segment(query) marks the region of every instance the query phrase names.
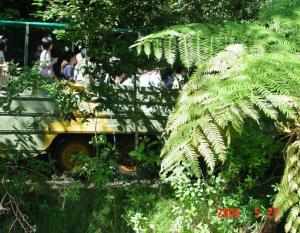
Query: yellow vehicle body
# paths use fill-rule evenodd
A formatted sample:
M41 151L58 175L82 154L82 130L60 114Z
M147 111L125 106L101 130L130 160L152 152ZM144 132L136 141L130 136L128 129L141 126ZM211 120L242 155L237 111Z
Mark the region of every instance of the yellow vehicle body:
M77 120L67 121L55 119L51 115L55 109L55 105L53 99L42 94L34 94L21 95L21 97L12 101L10 106L12 110L22 108L22 111L8 111L0 107L0 147L6 149L10 146L13 148L23 149L37 153L44 151L49 151L58 147L57 140L76 139L76 143L72 146L78 145L78 137L83 139L96 134L118 135L127 138L135 133L144 134L156 134L162 131L165 125L170 108L165 106L175 99L170 96L166 99L163 95L168 96L169 94L144 90L139 90L137 94L139 112L133 112L126 108L130 105L125 101L121 108L121 112L116 113L107 108L107 111L99 112L93 111L99 102L96 97L94 101L80 103L79 109L94 113L95 117L89 119L83 122L83 117L79 112L75 114ZM120 87L120 92L124 95L133 90L125 90ZM131 100L125 97L129 103ZM0 96L0 98L5 98L5 96Z

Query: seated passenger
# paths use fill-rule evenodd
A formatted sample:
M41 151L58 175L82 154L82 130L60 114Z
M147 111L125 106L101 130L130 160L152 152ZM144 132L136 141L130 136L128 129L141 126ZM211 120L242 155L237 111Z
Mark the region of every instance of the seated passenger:
M86 86L89 82L89 78L87 74L86 76L86 70L87 68L90 64L89 60L91 59L87 56L87 49L85 48L81 48L80 52L76 55L77 65L76 63L75 72L75 76L76 82L84 83Z
M72 52L68 54L66 58L67 63L64 68L63 71L63 77L66 81L67 80L75 82L76 81L75 78L74 73L75 67L74 67L77 62L76 58L76 54Z
M162 79L164 88L169 89L171 89L173 85L174 78L176 74L176 72L174 68L172 71L170 69L167 73Z
M140 87L151 87L160 88L162 85L162 81L159 68L154 70L150 71L144 73L140 75L139 79L139 83Z
M64 77L63 73L65 68L68 64L67 60L63 60L61 63L60 68L60 78L63 79L64 79Z
M179 89L183 87L185 79L185 75L186 75L185 71L182 67L179 67L176 69L176 73L174 77L173 82L172 89Z

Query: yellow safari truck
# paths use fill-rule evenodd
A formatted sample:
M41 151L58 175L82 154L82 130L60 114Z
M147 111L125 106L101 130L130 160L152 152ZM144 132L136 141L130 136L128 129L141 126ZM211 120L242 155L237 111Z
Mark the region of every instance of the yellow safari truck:
M115 86L118 90L115 94L104 97L106 102L115 102L111 99L120 100L118 106L100 112L96 112L95 116L88 121L82 122L83 117L80 113L76 113L76 120L69 121L57 120L53 120L51 114L55 109L54 100L44 94L23 93L20 98L11 100L11 109L23 108L23 111L17 112L0 108L0 151L11 146L11 148L23 149L38 154L46 152L56 158L61 168L65 170L73 169L70 160L70 156L79 152L87 154L93 154L92 149L88 143L94 134L106 134L108 138L115 142L120 153L125 155L134 148L136 134L149 134L156 135L163 130L168 114L174 101L174 95L168 91L152 90L140 88L128 88ZM24 66L28 66L29 62L30 41L29 36L32 28L46 28L49 30L68 27L66 24L41 22L31 22L0 20L0 27L8 28L15 27L21 28L24 32ZM96 98L91 101L81 103L80 110L94 112L94 108L103 98ZM0 94L0 100L5 98L5 93ZM125 32L129 29L117 29ZM31 127L37 123L38 127Z
M52 114L55 110L55 104L52 98L44 94L24 93L18 98L11 101L10 109L24 109L21 111L8 111L0 107L0 145L17 147L36 154L47 152L57 159L58 163L63 170L72 170L72 165L70 158L71 155L80 153L93 154L93 149L88 143L94 134L106 134L111 141L116 143L117 148L121 154L126 155L130 150L134 149L135 137L136 134L144 134L157 135L162 131L166 123L168 114L173 105L175 93L167 90L163 91L144 88L135 88L118 86L114 86L114 94L100 97L96 97L89 102L82 102L79 106L80 111L75 114L76 120L68 121L54 119ZM99 112L94 111L95 107L102 101L107 101L109 106L111 101L111 109ZM88 121L82 121L83 117L81 112L93 112L94 117L88 119ZM0 100L5 98L5 93L0 94ZM118 102L117 106L112 106L114 102Z

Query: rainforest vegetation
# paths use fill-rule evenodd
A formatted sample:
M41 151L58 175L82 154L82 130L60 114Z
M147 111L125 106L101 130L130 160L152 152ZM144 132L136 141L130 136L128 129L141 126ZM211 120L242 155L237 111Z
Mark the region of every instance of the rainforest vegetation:
M97 98L101 99L95 110L99 112L112 108L119 108L116 89L103 85L104 73L134 75L141 69L170 69L177 66L185 67L188 81L180 90L175 102L169 102L171 110L163 132L152 136L136 135L135 146L129 154L137 166L137 173L133 176L121 175L116 169L118 154L117 144L110 141L108 135L95 133L90 143L97 150L94 157L78 156L73 162L82 164L71 172L65 172L58 169L55 159L43 154L36 156L22 147L24 141L33 140L30 136L0 144L0 232L7 233L111 233L233 233L300 232L300 143L299 139L300 77L300 0L252 0L246 1L230 0L226 1L208 0L139 0L133 1L111 0L28 0L0 1L0 20L18 20L66 23L68 28L51 31L56 40L69 42L89 48L89 54L99 64L88 70L87 74L93 76L100 84L82 92L75 92L64 82L53 79L46 79L38 73L35 66L24 68L14 62L10 62L8 73L18 79L11 79L6 88L6 95L0 98L0 106L3 111L17 115L27 109L13 107L12 101L29 87L38 87L41 93L50 95L55 104L55 110L43 117L68 121L76 121L75 112L82 111L84 121L91 121L96 116L80 109L79 103ZM31 133L40 130L43 119L36 117L28 127ZM8 38L8 59L17 48L9 47L12 38ZM0 36L8 30L0 25ZM118 62L111 62L112 57L119 58Z

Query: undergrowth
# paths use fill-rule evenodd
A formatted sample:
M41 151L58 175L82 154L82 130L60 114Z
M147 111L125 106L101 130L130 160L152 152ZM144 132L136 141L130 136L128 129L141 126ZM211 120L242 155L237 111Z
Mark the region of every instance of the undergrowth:
M154 215L152 222L160 225L161 221L160 216L168 217L168 210L172 204L172 192L169 186L145 183L139 183L127 185L112 184L99 189L86 189L80 190L79 200L67 200L62 211L62 201L59 197L57 190L40 190L28 194L24 200L27 204L25 206L24 213L28 216L31 221L35 223L38 233L88 233L125 233L133 232L129 224L129 216L131 212L155 213L159 213L159 216ZM0 232L9 232L10 222L9 218L4 216L1 220L0 228ZM20 233L23 231L16 225L15 229L11 232ZM167 217L165 221L169 221Z

